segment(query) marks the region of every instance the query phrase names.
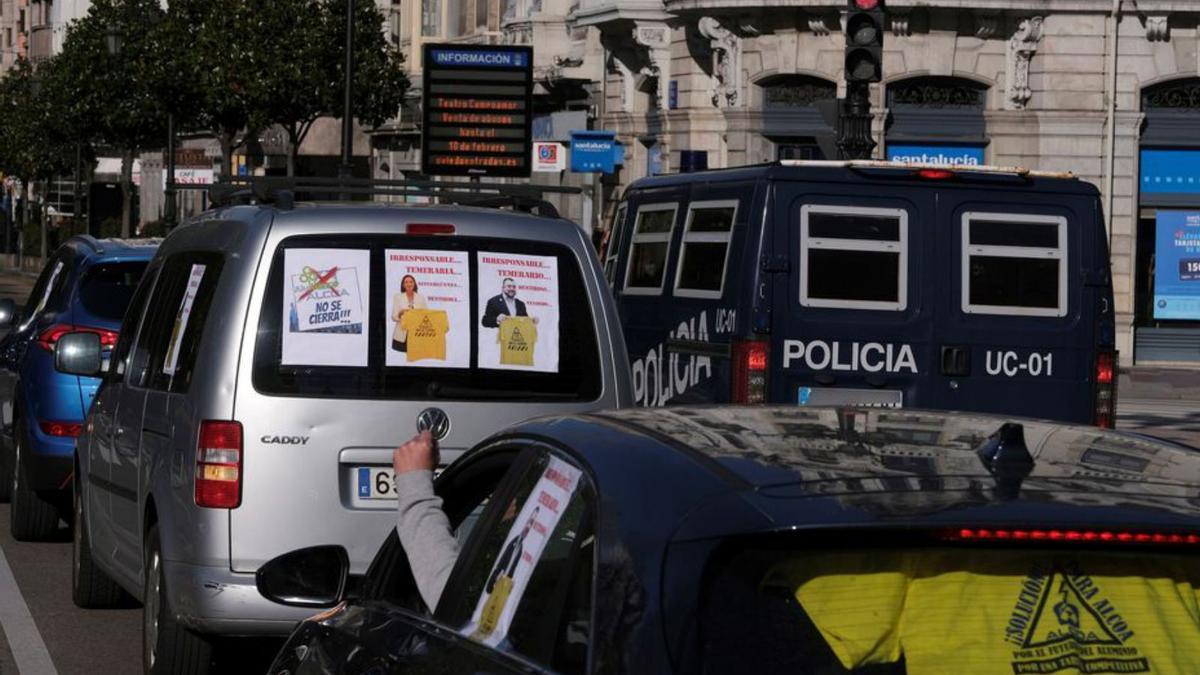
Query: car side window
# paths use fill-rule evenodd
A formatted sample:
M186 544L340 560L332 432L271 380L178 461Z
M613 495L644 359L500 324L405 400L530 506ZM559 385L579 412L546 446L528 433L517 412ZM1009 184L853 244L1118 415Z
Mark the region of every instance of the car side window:
M152 266L146 273L135 291L121 324L117 342L112 353L109 372L111 380L118 381L124 377L128 364L128 357L133 344L137 337L137 330L142 321L143 315L156 280L158 270L157 266Z
M184 392L189 386L203 328L213 300L222 263L220 254L186 253L167 259L149 304L160 310L151 314L139 334L134 352L129 362L130 381L140 386L170 392Z
M512 490L498 495L462 554L436 613L439 621L484 644L567 674L585 671L590 641L595 539L594 535L595 493L585 473L567 459L539 447L532 462L522 468Z

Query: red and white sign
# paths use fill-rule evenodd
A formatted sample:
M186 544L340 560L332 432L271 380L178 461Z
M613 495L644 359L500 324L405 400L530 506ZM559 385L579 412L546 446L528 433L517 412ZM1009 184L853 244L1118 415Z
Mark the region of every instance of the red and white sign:
M533 142L533 170L537 172L560 172L566 169L566 150L562 144L555 142Z
M176 185L209 185L215 182L215 171L210 168L189 168L177 167L175 171L175 181ZM166 184L166 177L167 171L161 171L163 187L165 190Z

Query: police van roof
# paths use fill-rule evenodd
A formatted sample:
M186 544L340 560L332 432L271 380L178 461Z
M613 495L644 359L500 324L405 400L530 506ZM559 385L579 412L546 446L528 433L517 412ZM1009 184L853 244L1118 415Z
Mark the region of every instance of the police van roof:
M731 182L761 180L799 180L849 182L915 181L944 186L968 187L995 186L1065 193L1096 195L1098 191L1095 186L1068 172L1037 171L1019 167L942 165L871 160L783 160L772 163L643 178L634 182L630 189L646 189L712 182Z

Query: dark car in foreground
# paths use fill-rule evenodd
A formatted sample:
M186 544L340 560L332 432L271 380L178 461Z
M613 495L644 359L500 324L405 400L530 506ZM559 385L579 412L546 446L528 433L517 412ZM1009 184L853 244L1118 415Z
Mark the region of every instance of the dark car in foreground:
M347 579L344 552L334 546L296 551L268 563L259 571L259 589L275 601L330 608L299 625L271 667L273 673L494 672L635 673L1195 673L1200 660L1200 452L1185 446L1083 426L963 414L852 408L720 407L621 411L534 420L492 437L451 465L436 483L462 549L436 608L423 607L398 538L392 533L363 579Z

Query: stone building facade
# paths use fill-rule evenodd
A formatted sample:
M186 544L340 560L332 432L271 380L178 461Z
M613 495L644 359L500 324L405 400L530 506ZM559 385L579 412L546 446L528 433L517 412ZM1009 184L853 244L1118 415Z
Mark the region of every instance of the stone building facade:
M1178 0L888 0L883 83L871 87L877 158L936 159L1072 172L1100 188L1109 231L1122 363L1170 360L1200 363L1200 301L1194 319L1156 319L1154 281L1156 223L1160 213L1200 208L1200 1ZM627 151L619 174L604 178L600 201L609 215L624 185L644 175L749 164L789 158L835 159L832 101L843 91L844 0L541 0L508 0L497 41L533 44L543 86L552 75L569 80L574 98L547 99L542 114L558 109L586 109L591 127L616 130ZM411 15L444 0L402 0Z

